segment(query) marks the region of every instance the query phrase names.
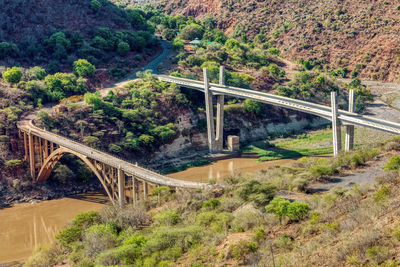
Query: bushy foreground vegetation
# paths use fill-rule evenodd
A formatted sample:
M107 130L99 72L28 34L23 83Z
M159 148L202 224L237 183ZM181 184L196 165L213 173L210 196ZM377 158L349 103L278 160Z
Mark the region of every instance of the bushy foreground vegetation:
M328 177L342 170L365 163L379 154L398 151L400 142L398 136L375 148L341 155L337 158L323 161L308 159L299 160L294 166L286 168L278 167L256 176L245 177L239 176L230 178L225 188L212 188L199 191L173 190L163 186L153 190L148 200L124 208L107 206L100 213L92 212L79 215L69 226L57 235L57 241L52 247L39 249L27 262L26 266L49 266L65 260L74 266L117 265L144 266L213 266L221 264L237 264L271 266L328 265L372 265L395 266L398 258L399 224L397 217L397 194L400 190L398 181L400 164L397 156L393 157L386 166L387 173L378 177L375 185L356 186L346 189L336 189L329 192L311 196L304 195L303 201L289 201L277 195L280 187L277 181L286 181L296 171L302 169L319 177ZM297 173L300 177L305 174ZM280 173L280 177L273 180Z

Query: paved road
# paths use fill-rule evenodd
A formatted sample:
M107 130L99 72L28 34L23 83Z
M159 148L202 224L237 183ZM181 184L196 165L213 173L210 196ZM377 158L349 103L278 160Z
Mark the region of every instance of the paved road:
M158 67L159 69L160 64L164 62L168 57L172 55L173 52L172 47L169 43L163 40L161 40L161 45L162 51L159 55L146 65L140 68L140 69L129 75L123 79L101 90L100 91L101 96L106 96L110 89L117 87L122 87L138 78L136 74L139 71L151 70L153 74L159 74Z

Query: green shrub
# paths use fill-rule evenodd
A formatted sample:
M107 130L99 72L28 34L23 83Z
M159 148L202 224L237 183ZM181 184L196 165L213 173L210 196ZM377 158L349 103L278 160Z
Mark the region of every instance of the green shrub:
M22 72L20 68L18 67L13 67L11 68L6 68L8 69L4 72L3 72L2 76L5 82L12 83L17 84L15 83L19 83L22 77Z
M118 54L121 56L125 56L129 53L131 49L128 43L123 41L121 41L118 43L117 50Z
M102 8L102 4L97 0L91 0L90 5L90 6L95 12L99 12Z
M263 106L261 102L256 101L248 99L247 98L244 102L244 104L245 108L248 113L256 115L260 115L261 114L263 110Z
M377 190L374 195L374 201L380 203L384 202L390 194L391 190L390 187L386 186L383 186Z
M374 246L366 250L366 257L377 264L381 264L382 263L390 257L390 253L388 248L379 246Z
M239 197L245 201L252 201L258 206L263 206L269 202L274 196L277 190L277 188L273 186L268 183L261 183L255 180L249 180L240 186L237 190Z
M45 78L46 74L46 70L38 66L36 66L31 68L27 71L27 75L30 80L43 80Z
M17 45L16 45L13 43L4 42L0 42L0 59L6 58L8 56L14 57L18 55L19 53Z
M199 225L206 227L211 230L215 232L221 232L225 231L226 232L230 226L232 219L233 221L233 215L230 213L226 212L206 211L208 212L204 212L197 214L196 219L196 223Z
M179 214L175 211L177 210L167 210L165 211L157 214L153 217L153 221L156 226L170 226L175 225L179 222L180 218Z
M389 163L388 161L384 167L384 170L387 171L395 170L399 170L400 166L400 156L394 156L390 158Z
M290 218L291 220L295 221L299 221L303 219L307 215L310 210L310 208L308 204L303 202L292 202L294 203L290 203L288 207L287 206L286 216Z
M81 77L90 77L94 75L95 71L95 67L85 59L80 59L76 61L73 64L74 71Z
M203 202L202 207L206 209L215 209L220 206L221 203L220 202L218 199L213 199L215 198L211 199L207 201Z
M169 41L173 40L176 36L176 31L171 29L165 29L162 33L163 38Z
M66 183L67 181L75 176L74 174L66 165L58 164L56 168L54 169L52 174L54 178L58 181L62 183Z
M144 246L143 251L144 255L150 255L155 252L164 250L170 248L177 247L182 249L182 252L186 252L189 248L200 243L204 236L204 232L202 228L198 226L189 226L187 227L176 227L172 228L168 227L162 227L155 230L152 235L148 242Z
M110 152L115 153L117 154L122 152L122 149L119 145L115 144L110 144L108 148Z
M94 136L88 136L83 139L84 144L85 144L93 148L97 148L99 146L100 142L99 138L98 138Z
M131 235L125 238L121 246L108 250L99 254L96 258L96 263L99 265L118 265L122 263L124 265L129 265L134 264L141 261L142 251L143 246L145 245L148 239L142 236Z
M77 241L81 239L82 237L83 230L95 224L100 222L100 215L96 212L90 211L92 212L83 213L76 216L71 225L60 232L56 237L64 247L69 248L72 243Z

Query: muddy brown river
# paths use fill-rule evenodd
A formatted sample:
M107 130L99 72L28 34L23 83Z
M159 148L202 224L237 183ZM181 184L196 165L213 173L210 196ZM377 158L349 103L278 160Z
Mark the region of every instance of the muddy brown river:
M108 201L106 196L100 193L89 193L66 198L35 203L17 204L10 208L0 209L0 264L15 261L23 261L29 257L36 247L49 245L54 241L55 235L67 225L78 214L89 211L99 211ZM294 160L283 160L264 162L259 162L255 159L251 158L236 158L212 162L214 163L208 165L189 169L181 172L168 175L173 178L201 182L207 182L210 178L214 178L218 181L240 172L245 173L257 172L270 166L288 164Z

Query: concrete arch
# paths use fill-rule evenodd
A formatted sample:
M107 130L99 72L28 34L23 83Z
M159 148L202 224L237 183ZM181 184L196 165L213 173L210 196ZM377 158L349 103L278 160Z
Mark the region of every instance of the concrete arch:
M37 177L36 181L40 182L44 182L49 178L52 171L55 166L62 157L67 154L72 154L76 156L84 162L93 172L99 180L103 186L107 194L112 202L115 202L106 183L104 178L102 176L99 171L91 161L87 157L67 148L60 147L52 152L47 158L44 162L41 168Z

